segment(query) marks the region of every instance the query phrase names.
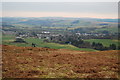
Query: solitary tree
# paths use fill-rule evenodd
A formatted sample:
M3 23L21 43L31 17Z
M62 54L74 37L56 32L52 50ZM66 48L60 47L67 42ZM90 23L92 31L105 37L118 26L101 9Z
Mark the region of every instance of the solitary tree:
M32 43L32 47L36 47L36 44Z

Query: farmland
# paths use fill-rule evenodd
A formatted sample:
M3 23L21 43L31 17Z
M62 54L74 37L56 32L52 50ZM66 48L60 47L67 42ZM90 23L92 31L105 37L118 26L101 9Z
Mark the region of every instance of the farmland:
M115 28L111 27L109 28L100 28L102 29L99 28L94 31L95 32L97 32L108 31L112 33L118 32L118 28L116 26Z
M91 43L95 42L98 43L102 43L103 45L107 47L111 45L109 44L114 44L118 46L120 43L118 40L105 39L87 39L89 40L84 40L90 42Z
M3 74L3 78L118 78L118 72L117 74L119 67L119 63L117 58L119 53L118 52L117 50L105 51L92 52L84 51L80 51L61 49L51 49L47 48L29 47L20 47L7 45L3 45L3 68L2 70Z
M118 34L117 21L116 19L101 19L83 18L72 18L56 17L52 17L28 18L10 18L7 17L3 18L2 30L3 34L3 44L21 46L31 46L32 43L37 44L37 47L46 47L56 49L63 49L81 50L89 51L106 50L115 50L120 49L120 47L115 40L118 40L119 36ZM17 37L21 38L25 38L23 39L28 43L14 43L14 41ZM92 46L91 44L95 39L95 42L99 42L100 43L95 46ZM91 40L94 39L93 41ZM109 45L112 44L111 46Z
M55 43L49 43L43 42L43 40L42 39L34 38L25 38L25 40L27 43L28 44L24 43L13 43L14 39L15 41L15 36L13 35L4 35L3 38L3 44L10 45L23 46L23 47L28 46L33 46L30 44L34 43L37 44L37 47L46 47L56 49L67 49L76 50L89 51L96 51L98 50L84 48L78 48L74 46L67 44L66 45Z

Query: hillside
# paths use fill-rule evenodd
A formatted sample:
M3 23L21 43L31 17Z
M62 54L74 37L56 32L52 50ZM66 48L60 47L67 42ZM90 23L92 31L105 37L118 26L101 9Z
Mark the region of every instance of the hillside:
M2 48L3 54L3 76L5 78L116 78L119 76L117 75L118 69L118 64L120 64L118 61L118 52L117 50L105 51L90 52L86 51L79 51L63 49L53 49L47 48L29 47L20 47L7 45L3 45L3 50Z

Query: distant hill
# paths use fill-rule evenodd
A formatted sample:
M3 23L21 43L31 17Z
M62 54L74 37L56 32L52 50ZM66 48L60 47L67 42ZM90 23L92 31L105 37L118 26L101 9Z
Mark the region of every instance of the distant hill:
M99 22L101 26L103 23L103 25L107 24L108 26L108 23L113 26L113 25L117 24L118 20L116 19L106 19L92 18L71 18L57 17L44 17L32 18L22 17L24 18L20 17L3 17L2 20L3 23L12 24L19 24L24 25L22 24L27 25L41 26L56 27L74 27L78 26L82 27L80 26L85 27L94 27L98 26Z

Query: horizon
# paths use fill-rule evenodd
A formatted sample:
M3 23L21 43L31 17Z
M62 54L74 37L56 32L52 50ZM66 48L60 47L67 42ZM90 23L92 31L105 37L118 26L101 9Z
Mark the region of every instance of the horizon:
M12 17L6 16L4 17L0 17L1 18L73 18L78 19L76 18L80 19L78 18L87 19L119 19L117 18L100 18L88 17L48 17L50 16L42 17Z

